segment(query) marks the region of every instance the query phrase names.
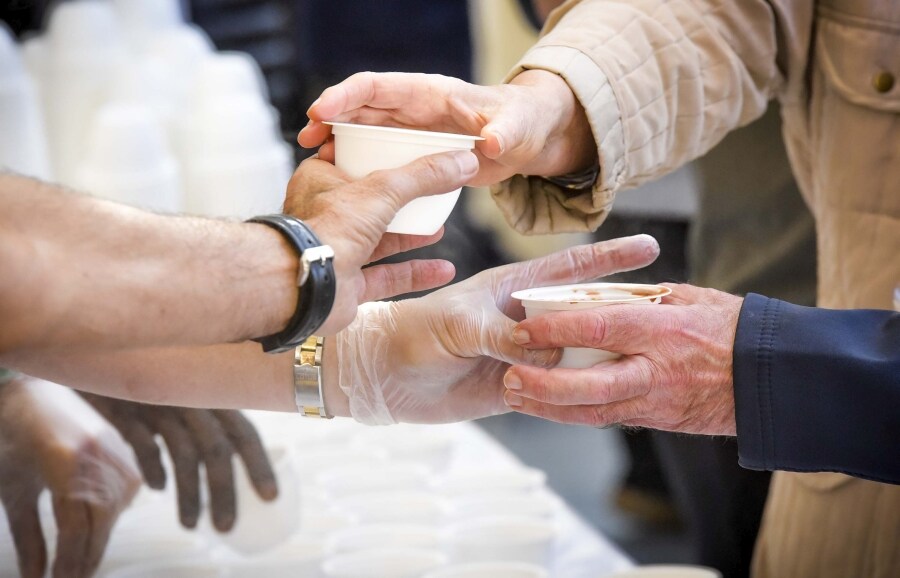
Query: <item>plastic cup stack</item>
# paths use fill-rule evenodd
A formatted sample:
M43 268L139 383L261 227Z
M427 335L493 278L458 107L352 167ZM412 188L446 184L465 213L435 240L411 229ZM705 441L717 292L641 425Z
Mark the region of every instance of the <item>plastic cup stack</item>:
M23 62L22 56L9 30L0 21L0 70L4 71L0 78L0 166L16 172L45 179L50 177L49 159L45 141L44 129L37 90Z
M111 105L104 108L95 118L88 135L86 153L76 175L75 184L78 188L107 199L156 211L175 212L181 209L182 201L178 172L163 131L154 113L146 107L130 105Z
M47 54L44 96L46 111L47 134L51 136L50 145L51 158L56 179L65 184L72 184L76 176L85 137L94 115L104 103L109 80L115 73L119 65L124 62L126 53L120 39L118 23L112 5L102 0L84 0L59 4L51 14L47 39Z
M175 28L183 24L184 20L178 0L113 0L113 5L125 39L134 54L140 54L152 44L156 36L166 29Z

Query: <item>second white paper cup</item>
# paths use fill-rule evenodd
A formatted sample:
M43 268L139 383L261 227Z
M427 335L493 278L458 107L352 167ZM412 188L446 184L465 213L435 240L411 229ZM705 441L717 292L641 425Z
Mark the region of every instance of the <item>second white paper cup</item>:
M354 179L362 178L375 171L398 168L426 155L459 150L471 150L482 137L343 123L325 123L331 125L335 140L335 165ZM388 226L387 232L421 235L430 235L436 233L450 215L458 199L461 188L446 193L417 198L402 208Z
M511 297L521 300L525 310L526 318L533 318L553 312L589 309L616 304L651 305L660 303L663 297L671 293L671 289L658 285L619 283L589 283L535 288L514 292ZM602 362L616 359L621 356L617 353L598 349L569 347L564 349L563 356L557 367L579 369L591 367Z

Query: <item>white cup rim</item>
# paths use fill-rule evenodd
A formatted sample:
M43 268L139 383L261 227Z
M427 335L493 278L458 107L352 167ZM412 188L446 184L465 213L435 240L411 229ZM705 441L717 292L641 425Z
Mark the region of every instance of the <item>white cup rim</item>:
M463 141L481 141L485 140L483 137L450 133L429 131L372 125L327 121L322 124L330 125L334 128L343 129L347 131L354 131L359 130L367 132L382 132L390 134L399 134L421 138L422 137L431 137L455 139Z
M661 298L672 293L672 289L661 285L649 284L597 282L556 286L538 287L512 292L511 297L540 308L540 303L590 303L603 304L635 302ZM627 292L637 290L651 293L644 295L634 295L630 297L612 297L608 299L573 299L572 292L577 291L602 291L604 290L619 290Z

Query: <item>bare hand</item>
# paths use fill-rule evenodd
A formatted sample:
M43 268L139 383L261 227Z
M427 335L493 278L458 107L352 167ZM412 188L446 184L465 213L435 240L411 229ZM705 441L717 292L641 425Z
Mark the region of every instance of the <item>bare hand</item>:
M332 130L322 121L336 121L429 130L481 136L486 140L475 144L480 167L472 185L487 185L505 180L515 174L554 176L588 168L597 162L596 145L583 109L564 80L556 74L541 70L528 70L517 76L510 84L487 87L473 85L457 79L438 75L395 73L358 73L339 84L327 89L308 111L310 123L299 133L298 140L302 146L310 148L322 145L318 152L322 159L334 160L333 144L329 139Z
M237 515L232 456L236 454L243 460L252 483L258 495L265 500L273 500L277 495L277 484L269 461L255 428L238 411L191 409L150 405L82 393L83 397L120 430L122 435L133 447L147 485L155 489L164 489L166 477L155 436L160 435L165 442L174 465L177 490L179 515L182 525L190 529L196 526L200 513L200 465L204 465L209 491L211 516L215 529L227 533L233 526Z
M302 163L289 183L284 212L303 219L324 243L331 245L335 252L334 265L337 281L337 294L332 313L317 333L323 335L335 334L353 320L359 303L389 298L401 294L434 288L451 281L456 271L451 263L441 260L415 260L363 268L367 264L392 255L435 243L443 236L443 230L432 236L400 235L386 232L387 227L400 208L418 196L441 193L458 188L470 180L477 170L477 161L472 153L464 151L427 156L398 169L377 172L354 182L328 162L313 158Z
M0 495L6 510L18 557L20 573L25 578L42 578L47 566L47 556L38 509L38 499L43 489L50 490L58 530L56 554L52 571L54 578L86 578L93 575L100 563L112 529L119 515L127 506L140 486L140 474L131 449L115 429L72 391L56 384L23 377L0 388Z
M560 422L604 427L617 424L696 434L731 435L736 434L732 370L733 345L742 298L714 290L685 285L669 285L674 291L660 306L611 305L595 309L549 314L520 322L514 334L515 341L526 348L589 347L621 353L623 357L584 369L546 369L518 365L510 368L504 379L507 388L506 403L516 411Z

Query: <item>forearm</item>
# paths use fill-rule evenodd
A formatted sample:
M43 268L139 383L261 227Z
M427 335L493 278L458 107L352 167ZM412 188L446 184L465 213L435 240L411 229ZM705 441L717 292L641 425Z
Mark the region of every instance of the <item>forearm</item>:
M871 310L840 311L802 307L752 294L746 298L740 317L734 351L734 379L737 431L741 464L752 469L807 471L837 471L875 480L900 484L900 465L894 457L900 453L900 422L896 416L900 403L900 313Z
M15 366L18 356L40 352L60 352L169 345L199 345L238 341L273 333L283 328L296 305L296 256L278 233L264 226L179 216L162 216L77 194L24 177L0 173L0 319L0 362Z

